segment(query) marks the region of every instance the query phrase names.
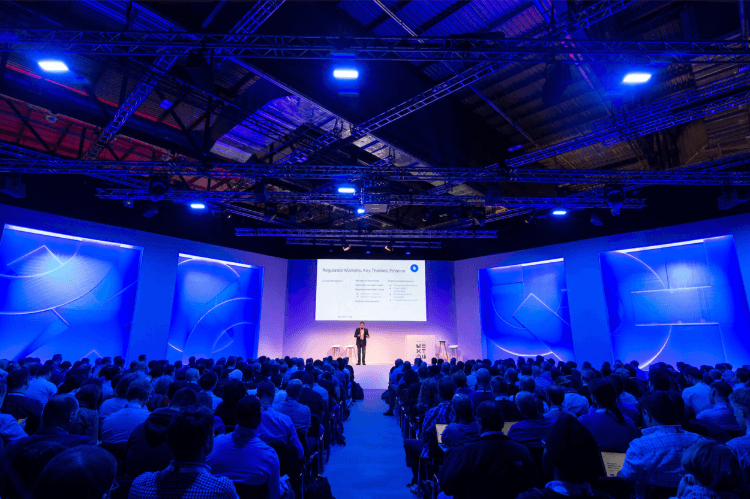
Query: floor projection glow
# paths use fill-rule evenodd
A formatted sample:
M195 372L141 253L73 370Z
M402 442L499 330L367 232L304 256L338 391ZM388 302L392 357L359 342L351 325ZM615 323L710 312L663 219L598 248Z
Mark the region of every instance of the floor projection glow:
M743 365L750 356L750 342L747 337L750 314L741 276L733 236L713 238L601 253L600 258L607 305L614 358L624 361L637 360L642 367L654 362L662 361L673 364L680 361L697 365L728 362L734 365Z
M209 358L233 355L248 358L254 357L257 344L260 318L263 269L259 267L180 254L168 346L168 359L187 361L190 356Z
M6 225L0 241L0 358L17 359L28 357L51 358L53 354L60 353L67 359L89 357L125 355L128 345L134 309L141 255L141 248Z
M523 356L553 356L566 361L574 359L563 259L479 270L480 306L483 337L486 343L488 358L493 359Z

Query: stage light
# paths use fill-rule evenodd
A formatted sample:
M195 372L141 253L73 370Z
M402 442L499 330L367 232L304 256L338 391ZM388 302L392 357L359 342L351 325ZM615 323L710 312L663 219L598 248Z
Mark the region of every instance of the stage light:
M507 150L510 152L512 152L523 148L523 145L518 144L520 145L515 145L508 148Z
M371 251L370 250L366 250L366 254L371 254Z
M163 200L168 192L168 181L161 179L154 179L152 178L149 182L149 189L148 187L149 198L153 203Z
M359 209L358 207L356 211L357 213L358 214L363 214L365 213L365 209L361 207Z
M359 74L358 70L351 68L338 68L333 70L333 76L335 79L346 80L353 80L358 79Z
M646 72L631 72L626 74L622 81L623 84L632 85L642 84L648 82L651 78L653 74Z
M393 244L391 241L384 246L384 249L388 252L392 252L393 250Z
M356 189L354 186L348 185L342 185L337 188L337 192L341 194L354 194L356 193Z
M68 66L62 61L50 59L37 61L39 66L43 71L50 73L64 73L69 71Z
M345 252L349 251L351 248L350 244L344 239L342 242L342 250Z
M480 209L477 209L472 212L472 216L474 223L480 226L485 226L486 216L484 208Z
M568 214L567 210L563 208L557 208L552 211L552 215L559 216L563 216Z
M432 210L426 210L423 215L422 217L422 221L426 223L430 218L432 214Z
M405 251L407 252L404 254L409 255L412 253L410 251Z
M133 208L134 206L134 200L130 199L123 199L122 203L124 204L122 205L128 208Z
M201 202L191 202L190 204L190 208L196 210L202 210L206 208L206 207L205 203Z
M524 215L523 219L524 223L529 224L533 221L534 221L536 217L536 213L534 212Z

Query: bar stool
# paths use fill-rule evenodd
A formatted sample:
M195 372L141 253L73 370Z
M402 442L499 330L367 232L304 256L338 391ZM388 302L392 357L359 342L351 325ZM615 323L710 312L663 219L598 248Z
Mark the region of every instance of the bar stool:
M331 348L332 353L332 357L335 359L341 356L341 346L339 345L333 345Z
M347 345L345 348L345 353L346 357L348 357L353 358L355 355L355 346L353 345Z
M442 358L445 362L449 361L448 356L448 354L446 346L446 340L439 340L438 359Z
M458 361L458 345L451 345L447 348L449 348L449 354L451 358L456 358Z

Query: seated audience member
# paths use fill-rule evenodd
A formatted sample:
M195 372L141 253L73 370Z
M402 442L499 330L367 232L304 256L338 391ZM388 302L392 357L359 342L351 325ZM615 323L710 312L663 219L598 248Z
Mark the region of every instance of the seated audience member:
M571 381L566 376L558 376L556 383L557 385L562 387L565 393L562 407L566 411L571 413L577 417L589 412L589 403L587 398L579 394L573 390Z
M166 435L168 426L172 418L177 415L182 408L191 407L197 404L197 396L194 390L183 388L173 396L168 407L157 409L149 415L145 422L140 424L131 432L124 450L122 458L123 467L121 474L125 476L136 476L148 471L154 472L162 470L168 466L173 456L166 442Z
M642 431L642 436L633 440L628 448L623 468L618 475L634 483L637 499L645 499L648 486L653 486L676 489L684 471L681 464L682 454L702 436L690 432L684 431L680 425L684 412L684 403L682 398L674 392L655 391L644 394L640 401L645 427Z
M25 393L30 398L39 401L44 406L51 397L57 394L57 386L49 381L52 373L52 365L43 365L41 366L33 366L29 371L31 378L29 382L29 386Z
M128 391L126 396L128 403L126 407L104 419L101 435L102 445L109 450L118 449L121 451L126 445L130 435L134 429L148 418L149 414L146 404L150 398L152 388L150 382L144 378L138 378L129 385Z
M520 412L525 419L514 424L508 432L508 436L513 440L530 448L540 448L544 447L543 440L556 420L545 417L538 412L537 400L530 392L519 392L516 396L516 404Z
M298 402L302 389L302 382L297 379L291 379L287 386L287 397L285 401L273 404L273 408L277 411L290 417L296 429L302 430L306 434L311 422L311 413L310 408Z
M77 419L70 429L70 434L89 436L95 443L99 437L99 421L98 408L102 401L101 388L95 384L87 384L81 388L76 392L75 397L78 401L79 405L79 409Z
M537 400L538 412L542 414L546 413L549 409L545 401L541 400L537 395L543 396L543 391L537 394L535 382L532 376L524 375L520 377L518 384L519 388L519 392L527 392L533 394Z
M16 473L16 475L7 489L6 494L9 499L15 499L31 497L35 484L44 468L52 458L67 450L67 447L52 441L40 440L26 447L18 453L13 463L13 467Z
M222 401L218 407L214 409L214 414L222 419L223 423L227 426L232 426L236 425L234 409L238 401L246 396L247 392L242 382L236 379L233 379L225 386ZM241 378L241 371L238 368L230 373L230 378L234 372L239 372Z
M478 439L480 435L479 426L474 415L473 406L471 400L467 395L456 393L452 400L452 404L456 417L456 421L448 425L443 432L442 437L442 443L449 448L455 448Z
M745 428L746 434L728 441L726 445L734 451L737 455L741 466L745 472L749 485L750 483L750 388L741 388L736 390L729 396L730 404L734 412L735 417L739 424Z
M438 404L425 411L419 439L404 439L404 445L407 466L412 469L413 477L412 481L409 485L414 494L417 490L417 480L420 463L420 457L431 457L431 448L436 441L435 424L449 424L454 418L455 414L452 403L455 392L455 385L450 377L440 379L437 385L438 399ZM425 403L429 403L426 399L430 386L435 381L428 380L423 383L420 398Z
M100 375L103 379L102 391L103 399L106 400L114 396L114 388L112 384L112 380L119 374L119 368L112 365L108 365L101 368Z
M195 368L188 368L185 373L185 379L187 383L187 387L197 392L201 391L201 388L198 382L200 375L200 371Z
M508 392L509 387L505 380L500 376L494 376L491 381L491 388L495 397L495 401L499 403L503 411L505 421L518 421L524 419L524 416L519 411L515 402L509 395Z
M258 437L264 442L270 445L276 445L280 444L296 447L299 459L304 456L304 449L299 439L293 423L290 417L278 411L273 408L274 386L271 381L264 381L258 384L257 391L257 395L261 403L262 411L261 422L257 430Z
M459 370L451 375L457 387L456 394L469 395L475 391L467 386L467 379L465 373Z
M621 452L626 452L631 441L636 438L636 428L634 422L628 417L623 415L617 405L616 388L606 381L597 379L589 382L593 404L593 410L587 414L579 417L578 420L590 431L598 445L600 451Z
M568 414L574 417L574 414L563 409L563 405L565 398L565 390L560 386L556 384L552 385L548 385L546 391L547 400L549 407L549 411L543 414L547 418L555 419L565 414Z
M126 407L128 403L127 397L126 397L128 389L131 383L138 378L136 374L127 374L120 379L115 388L114 397L103 402L99 410L99 417L103 419Z
M278 456L274 450L258 438L257 429L260 423L262 410L260 402L256 396L250 395L240 400L235 409L238 424L232 433L216 436L211 454L206 458L206 462L211 468L213 474L227 478L234 482L238 482L250 485L258 485L267 484L268 494L268 499L278 499L285 492L280 480L280 464Z
M26 432L24 430L19 424L16 418L9 414L0 414L0 438L2 438L2 443L6 445L13 440L27 436ZM0 380L0 407L2 406L7 393L7 386L4 380Z
M485 401L475 410L481 437L476 441L447 452L439 477L440 485L445 493L457 499L470 498L474 499L493 498L503 498L512 499L532 487L536 479L536 467L528 449L505 436L502 432L504 424L502 407L495 401Z
M210 466L205 464L206 458L211 452L214 444L214 417L210 410L202 406L197 405L182 409L172 420L167 429L166 442L174 458L165 470L157 472L146 472L133 480L128 499L183 498L239 499L233 483L227 478L212 476Z
M572 497L581 497L601 499L610 499L609 495L592 489L590 484L595 482L602 471L597 445L589 431L573 416L565 414L557 418L545 440L545 448L543 456L543 467L548 478L552 479L542 490L536 489L519 494L518 499L566 499Z
M115 458L105 450L94 446L80 446L63 452L50 460L41 473L36 483L33 495L34 499L47 499L63 495L67 492L74 493L75 499L97 499L108 498L111 491L115 486L115 479L117 472L117 463Z
M624 389L623 377L616 375L607 376L605 380L611 383L615 388L618 395L618 400L617 405L621 412L632 419L637 426L641 425L642 418L638 408L633 404L623 401L621 397Z
M25 430L28 435L35 433L39 429L42 416L42 404L37 400L29 398L25 393L29 386L30 379L28 370L24 369L19 369L9 373L6 378L7 388L7 393L4 399L0 412L11 415L17 420L25 420Z
M750 388L748 381L750 381L750 369L744 367L740 367L735 372L735 383L732 388L735 390L742 388Z
M309 408L311 413L319 418L319 422L323 422L323 417L327 407L322 396L320 394L313 390L314 382L313 374L306 373L302 376L301 380L303 387L298 398L299 403Z
M592 369L588 368L584 368L581 375L582 386L576 390L578 394L586 398L590 407L592 404L592 402L588 385L592 380L597 379L596 371Z
M152 380L153 389L153 393L146 407L151 412L158 409L167 407L169 404L169 394L171 386L174 381L170 376L160 376L153 381Z
M493 394L491 387L491 379L489 371L485 368L481 368L476 373L477 385L476 391L470 394L469 396L475 409L476 410L481 402L495 399L495 394Z
M650 391L670 391L672 388L672 382L670 377L667 373L660 369L652 369L648 374L648 386Z
M692 367L687 367L681 372L689 386L683 390L682 395L686 410L697 416L704 410L711 408L712 405L709 398L710 390L709 386L703 382L703 377L699 369Z
M683 499L736 499L747 496L746 479L735 454L727 446L711 440L704 440L698 442L684 452L682 459L682 466L686 473L681 479L676 497Z
M729 432L738 432L742 430L729 403L729 398L733 391L731 387L724 381L716 381L710 385L709 398L712 407L703 411L696 416L698 420L712 423Z
M210 396L212 401L212 405L211 409L215 411L223 400L219 397L215 395L214 390L218 383L218 376L213 372L208 372L199 378L199 384L203 392Z

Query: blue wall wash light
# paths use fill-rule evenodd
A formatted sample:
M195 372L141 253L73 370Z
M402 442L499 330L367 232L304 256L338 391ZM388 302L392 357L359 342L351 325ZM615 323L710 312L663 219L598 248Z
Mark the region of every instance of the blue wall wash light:
M652 78L652 74L648 72L628 72L624 77L622 81L623 84L631 85L635 85L642 84L647 82Z
M99 357L103 355L127 355L135 304L142 250L137 247L6 225L0 241L0 357L15 360L26 357L50 358L58 352L66 358Z
M167 354L169 360L188 360L189 356L204 357L222 357L224 351L231 351L233 355L241 355L246 358L253 358L257 352L262 292L263 268L237 263L180 254L179 259Z
M191 202L189 207L195 210L202 210L206 208L206 207L205 203L201 202Z
M333 72L333 76L335 79L346 80L354 80L358 79L359 75L358 70L351 68L336 68Z
M39 66L43 71L50 73L64 73L69 71L68 67L63 61L50 59L37 61Z
M568 307L567 288L563 259L555 259L541 262L479 270L479 288L482 335L486 345L488 359L506 358L510 356L552 356L565 361L574 359L572 336Z
M653 362L673 363L680 361L696 365L728 362L737 365L743 364L750 355L750 344L747 340L747 332L750 328L750 315L733 237L724 236L662 245L599 253L608 313L613 356L624 361L637 360L643 369Z

